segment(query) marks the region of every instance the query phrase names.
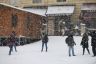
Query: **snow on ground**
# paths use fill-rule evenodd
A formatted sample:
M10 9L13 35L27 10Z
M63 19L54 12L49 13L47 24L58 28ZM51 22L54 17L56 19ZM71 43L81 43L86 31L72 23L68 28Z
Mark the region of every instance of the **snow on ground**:
M0 64L96 64L96 57L92 57L93 54L92 53L91 46L89 46L91 54L89 55L85 49L85 55L82 55L82 46L80 46L81 38L82 37L77 36L73 37L75 38L76 46L73 48L75 48L75 52L76 56L73 56L69 57L68 54L68 47L65 42L65 40L66 36L49 36L48 48L48 52L45 52L45 49L44 52L41 52L41 46L42 42L40 41L30 44L22 46L18 46L17 48L18 52L15 52L13 51L11 56L8 55L9 49L8 47L0 47ZM91 42L89 39L89 43Z

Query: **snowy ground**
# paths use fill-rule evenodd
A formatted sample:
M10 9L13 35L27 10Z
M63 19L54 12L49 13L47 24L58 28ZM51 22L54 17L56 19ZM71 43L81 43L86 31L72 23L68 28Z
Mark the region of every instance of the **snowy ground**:
M91 50L91 46L89 46L91 54L89 55L85 49L85 55L82 55L82 47L80 45L81 39L82 38L77 36L73 37L75 38L75 41L77 45L75 47L75 52L76 56L73 56L69 57L68 54L68 48L65 42L65 38L67 37L59 36L51 36L49 37L48 48L48 52L41 52L41 41L34 43L22 46L18 46L17 48L18 52L17 53L13 51L12 55L10 57L8 54L9 48L7 47L0 47L0 64L96 64L96 57L92 57L92 55L93 55ZM89 42L90 44L90 39Z

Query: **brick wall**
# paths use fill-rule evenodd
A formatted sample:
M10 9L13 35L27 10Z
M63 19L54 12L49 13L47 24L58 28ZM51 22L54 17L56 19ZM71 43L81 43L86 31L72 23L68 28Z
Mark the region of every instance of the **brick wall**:
M28 37L32 37L34 39L40 39L41 31L40 32L41 28L41 16L27 12L23 11L8 7L4 6L0 6L0 36L9 36L13 30L15 31L17 35L15 36L20 36L20 35ZM14 27L16 28L12 27L12 14L15 15L13 14L17 15L18 18L16 27ZM28 27L27 28L26 24L28 21L27 17L29 16L30 18L30 26Z

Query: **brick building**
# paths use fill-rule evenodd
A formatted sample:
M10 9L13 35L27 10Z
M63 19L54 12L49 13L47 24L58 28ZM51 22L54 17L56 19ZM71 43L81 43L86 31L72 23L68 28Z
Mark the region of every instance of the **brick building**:
M19 8L9 5L2 3L0 3L0 43L2 43L4 39L8 37L11 33L13 31L17 32L16 33L16 37L19 38L20 38L22 39L18 41L26 42L26 40L28 44L29 39L32 43L33 40L39 40L41 36L41 32L42 22L41 23L42 19L43 16L42 16L38 14L33 13L20 8Z
M64 12L61 14L62 13L56 14L52 14L54 13L50 14L50 12L48 15L47 13L48 19L48 24L47 26L48 30L48 34L51 35L59 35L63 30L63 34L67 29L68 31L68 27L66 28L64 24L67 24L65 23L69 21L68 19L66 22L66 15L68 16L67 19L69 18L70 20L69 24L70 23L71 25L69 27L69 29L72 24L73 26L74 30L76 26L77 27L79 28L79 32L81 32L81 33L85 31L86 29L83 28L85 27L87 27L89 29L96 29L95 22L96 24L95 20L96 20L95 16L96 16L94 13L96 13L96 8L95 10L96 6L96 0L21 0L16 3L20 2L19 3L19 7L24 8L30 8L41 9L45 10L44 12L45 14L47 10L49 10L48 13L50 10L55 11L57 7L57 10L62 10L63 12L63 9L58 9L62 7L63 8L66 6L74 6L74 8L73 12L71 11L72 13L70 14L66 12ZM86 18L90 19L87 21L85 21L85 17ZM52 7L54 7L54 10L52 10ZM82 25L86 25L83 27L82 26ZM90 15L91 18L89 18ZM86 9L83 9L84 8ZM69 12L69 9L68 10ZM88 15L89 13L89 16Z

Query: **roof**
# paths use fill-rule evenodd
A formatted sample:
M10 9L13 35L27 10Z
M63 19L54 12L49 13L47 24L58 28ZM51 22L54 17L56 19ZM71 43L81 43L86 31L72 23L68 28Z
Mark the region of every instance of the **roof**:
M49 6L46 14L49 15L71 15L74 11L74 6Z
M96 10L96 4L86 4L88 3L84 4L81 6L81 10Z
M46 13L46 9L42 9L30 8L23 8L26 10L30 12L32 12L43 16L47 16L44 14Z
M37 13L33 13L35 12L31 11L21 8L10 5L4 3L0 3L0 5L6 6L12 8L23 11L35 14L42 16L44 16Z

